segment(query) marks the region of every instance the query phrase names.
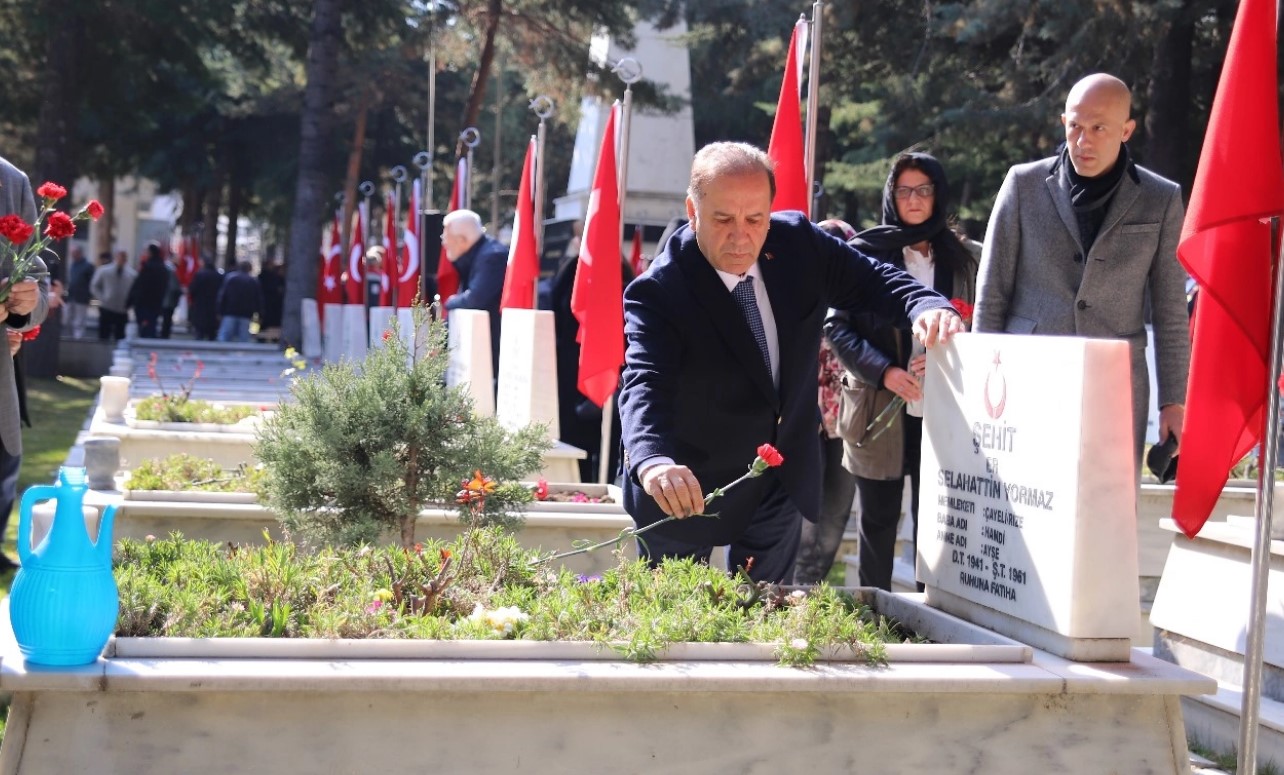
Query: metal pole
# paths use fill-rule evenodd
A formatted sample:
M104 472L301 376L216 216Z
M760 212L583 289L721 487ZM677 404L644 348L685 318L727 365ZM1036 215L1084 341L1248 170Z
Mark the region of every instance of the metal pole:
M495 128L493 143L492 185L490 229L492 236L497 238L500 225L500 214L501 148L503 97L503 58L501 55L496 72Z
M805 159L809 214L814 216L816 195L815 191L816 135L818 119L818 103L820 80L820 61L822 34L823 0L815 0L811 24L807 109L805 136Z
M545 186L545 163L546 119L555 113L555 105L552 99L540 94L529 103L529 107L539 119L536 137L536 151L534 209L534 227L537 256L542 260L544 245L544 212L546 191Z
M398 237L397 220L401 204L401 186L408 178L408 172L405 166L397 165L391 171L391 176L394 182L393 217L393 243L389 248L394 254L393 264L396 269L397 274L389 279L391 306L396 307L398 303L397 295L401 268L401 257L398 248Z
M472 210L472 202L474 171L474 150L481 142L481 132L475 127L468 127L460 133L460 140L467 148L466 156L467 168L465 185L461 188L459 209L465 209Z
M426 204L423 209L428 210L433 208L433 195L434 173L431 162L435 156L436 149L435 140L435 106L436 84L436 68L435 41L430 37L429 101L428 120L427 149L429 163L426 172L426 178L424 195Z
M1262 673L1268 573L1270 564L1273 509L1274 476L1277 460L1276 447L1279 425L1279 391L1276 381L1280 373L1282 350L1281 323L1284 319L1284 271L1280 271L1281 249L1279 237L1280 218L1274 217L1270 221L1272 258L1276 268L1270 361L1268 376L1266 417L1260 451L1256 505L1256 534L1252 553L1250 615L1246 640L1238 763L1237 772L1248 775L1256 772L1256 754L1259 720L1260 686Z
M413 214L415 219L417 239L418 239L420 283L417 292L421 298L424 294L424 283L427 273L423 268L424 264L424 251L426 224L425 216L430 207L423 198L431 185L431 170L433 163L433 157L431 151L423 151L416 154L413 158L413 164L420 169L421 189L421 198L418 204L418 210Z

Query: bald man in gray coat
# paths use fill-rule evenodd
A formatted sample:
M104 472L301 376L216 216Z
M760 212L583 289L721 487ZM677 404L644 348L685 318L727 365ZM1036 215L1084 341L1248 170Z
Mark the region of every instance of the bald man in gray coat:
M1148 303L1155 336L1160 439L1181 436L1190 349L1184 272L1175 255L1184 213L1179 185L1132 163L1125 143L1134 130L1128 86L1113 76L1098 74L1081 79L1070 91L1062 119L1067 143L1057 156L1011 168L1004 182L990 218L980 265L974 319L974 331L1123 339L1130 343L1136 467L1139 473L1149 406L1145 318Z

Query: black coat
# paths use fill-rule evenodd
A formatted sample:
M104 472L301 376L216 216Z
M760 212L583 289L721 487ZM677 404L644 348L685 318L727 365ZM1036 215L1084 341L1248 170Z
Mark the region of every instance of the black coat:
M761 501L768 475L776 475L805 519L816 520L820 505L821 479L819 461L817 391L818 357L822 323L829 307L872 310L892 319L908 320L934 308L950 308L949 301L896 268L869 258L817 228L797 212L775 213L758 263L776 322L780 356L780 387L775 387L743 314L697 243L689 225L677 230L649 270L625 289L626 362L620 401L626 469L625 508L641 526L665 517L656 502L643 491L637 475L639 464L661 455L690 467L706 493L744 474L761 444L773 443L786 460L775 472L740 485L710 505L717 519L689 519L659 527L673 538L702 546L734 542L749 524Z

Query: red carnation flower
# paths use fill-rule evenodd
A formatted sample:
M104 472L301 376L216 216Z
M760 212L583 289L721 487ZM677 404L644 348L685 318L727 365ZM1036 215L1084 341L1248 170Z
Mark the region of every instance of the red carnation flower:
M59 240L68 238L75 234L76 228L71 216L64 212L58 211L53 211L48 217L44 233L48 237L54 240Z
M971 323L974 311L974 305L970 304L961 298L952 298L951 303L966 325Z
M64 187L52 182L45 182L38 188L36 193L46 199L57 200L67 195L67 191Z
M41 329L40 325L22 333L22 341L31 341L36 339L39 336Z
M90 200L85 207L85 210L92 220L96 221L104 214L104 208L98 200Z
M768 467L779 467L784 461L783 455L770 444L762 444L757 449L757 455L765 462Z
M30 238L35 228L28 224L15 214L10 214L0 217L0 235L14 244L19 245L26 243Z

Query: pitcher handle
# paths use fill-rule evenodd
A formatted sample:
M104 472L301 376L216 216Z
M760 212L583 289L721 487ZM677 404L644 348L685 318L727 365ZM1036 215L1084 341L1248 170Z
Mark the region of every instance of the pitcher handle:
M20 520L16 546L21 564L26 565L31 554L31 538L32 510L37 502L56 499L61 491L58 486L48 485L35 485L28 488L23 494L20 504Z

